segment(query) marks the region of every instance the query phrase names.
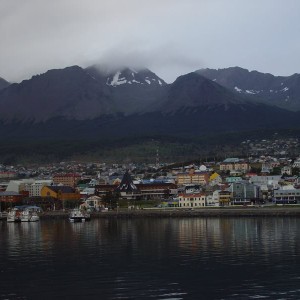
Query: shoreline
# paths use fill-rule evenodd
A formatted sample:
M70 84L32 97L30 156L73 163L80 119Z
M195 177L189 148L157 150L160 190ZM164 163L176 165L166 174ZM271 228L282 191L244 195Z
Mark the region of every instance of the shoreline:
M150 209L132 210L122 209L103 212L95 212L91 213L91 219L123 219L146 218L196 218L219 217L300 217L300 207L249 207L245 208L235 207L213 208L186 209L171 208L161 209ZM40 220L59 220L68 219L69 215L69 211L47 211L39 214ZM5 221L7 217L0 217L0 221Z
M213 217L300 217L300 207L275 207L267 208L263 207L253 208L238 208L206 208L190 210L186 209L151 209L110 211L106 212L97 212L91 213L91 219L110 218L163 218L167 217L178 218ZM40 215L40 220L49 219L67 219L69 215L67 211L54 211L50 212L46 212Z

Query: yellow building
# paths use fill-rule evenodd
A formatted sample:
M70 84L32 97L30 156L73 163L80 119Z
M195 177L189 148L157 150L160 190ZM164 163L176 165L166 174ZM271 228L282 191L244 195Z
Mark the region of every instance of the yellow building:
M207 172L195 172L194 168L189 171L190 172L178 173L176 177L177 183L178 185L193 184L205 185L208 183L209 179L209 173Z
M80 193L74 189L68 186L44 186L41 191L41 196L44 197L49 197L63 201L72 200L80 200Z
M229 206L231 202L232 195L231 192L227 191L221 191L219 194L219 200L220 206Z

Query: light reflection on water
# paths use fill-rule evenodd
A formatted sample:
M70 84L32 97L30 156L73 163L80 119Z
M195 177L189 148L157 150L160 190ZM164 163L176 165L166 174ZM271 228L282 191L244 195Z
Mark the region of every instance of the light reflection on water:
M296 218L217 218L149 219L132 220L102 219L84 223L72 223L57 220L15 224L0 223L0 299L97 299L300 299L299 281L300 277L300 220Z

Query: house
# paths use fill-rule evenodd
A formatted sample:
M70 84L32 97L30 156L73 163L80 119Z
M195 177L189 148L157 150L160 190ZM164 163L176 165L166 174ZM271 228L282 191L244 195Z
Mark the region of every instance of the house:
M209 184L210 186L214 186L222 183L222 178L218 173L214 172L214 173L210 175L209 180Z
M292 167L288 166L284 166L281 170L281 174L283 175L284 174L288 175L292 175Z

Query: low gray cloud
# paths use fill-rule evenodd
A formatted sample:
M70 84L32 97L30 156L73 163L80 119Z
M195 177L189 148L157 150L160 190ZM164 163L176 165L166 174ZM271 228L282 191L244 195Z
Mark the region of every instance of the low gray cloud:
M115 68L121 65L135 67L147 67L169 82L173 81L179 75L204 67L220 68L238 65L242 67L277 74L288 75L300 71L300 62L298 58L300 42L297 37L300 30L300 22L298 16L300 9L300 1L296 0L185 0L157 0L147 1L129 0L125 1L117 0L104 1L94 0L81 1L77 0L13 0L0 0L0 34L1 38L0 57L0 76L11 81L19 81L52 68L60 68L76 64L84 67L93 64L101 64Z

